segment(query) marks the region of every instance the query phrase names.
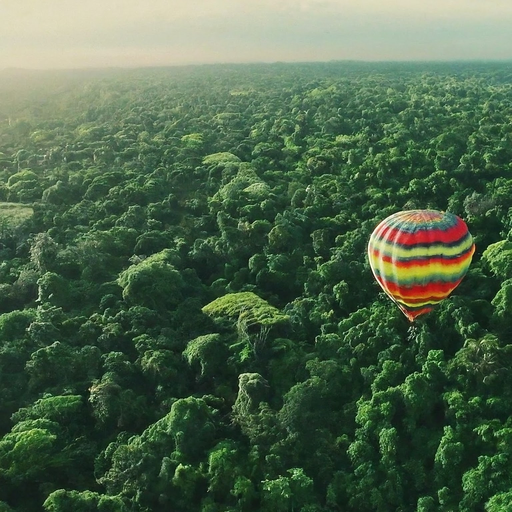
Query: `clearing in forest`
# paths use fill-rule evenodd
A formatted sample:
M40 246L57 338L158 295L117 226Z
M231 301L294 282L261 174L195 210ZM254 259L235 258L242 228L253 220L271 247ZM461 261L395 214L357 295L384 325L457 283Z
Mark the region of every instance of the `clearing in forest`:
M33 213L33 208L25 204L8 202L0 202L0 229L5 228L15 228L29 218Z

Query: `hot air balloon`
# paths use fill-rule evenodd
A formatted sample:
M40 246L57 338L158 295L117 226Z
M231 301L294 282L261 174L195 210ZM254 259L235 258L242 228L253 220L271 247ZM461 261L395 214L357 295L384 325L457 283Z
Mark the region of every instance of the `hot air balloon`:
M437 304L446 298L460 283L468 270L475 248L472 237L464 221L452 213L429 210L410 210L396 213L388 217L377 226L371 235L368 246L368 255L371 268L376 279L385 292L398 306L411 323L419 316L429 312Z

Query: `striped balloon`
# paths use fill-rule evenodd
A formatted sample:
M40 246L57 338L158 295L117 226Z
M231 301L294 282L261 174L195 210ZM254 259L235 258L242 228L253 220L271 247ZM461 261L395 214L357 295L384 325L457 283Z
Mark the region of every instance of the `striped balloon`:
M386 293L398 306L411 322L417 317L432 310L435 305L447 297L459 284L468 270L475 248L472 237L464 221L454 214L432 210L411 210L396 213L383 220L372 233L368 246L369 262L375 278Z

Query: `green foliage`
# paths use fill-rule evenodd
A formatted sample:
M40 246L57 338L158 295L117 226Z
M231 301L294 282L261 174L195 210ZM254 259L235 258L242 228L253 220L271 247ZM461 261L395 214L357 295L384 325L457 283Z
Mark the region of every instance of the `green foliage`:
M302 468L293 468L287 471L290 476L281 476L276 479L263 481L263 505L262 510L267 511L286 512L297 508L300 510L308 510L307 504L311 499L313 484L313 480L307 476Z
M512 306L512 279L508 279L502 283L501 287L496 295L492 300L491 303L494 308L493 320L494 320L498 329L502 332L507 332L511 324L510 309Z
M123 297L128 303L133 304L147 306L157 309L173 308L182 300L183 279L181 275L169 261L172 257L172 252L167 249L132 265L120 274L117 282L123 289Z
M168 432L174 439L176 451L184 460L195 460L201 453L210 443L213 438L214 430L214 425L213 421L214 413L208 405L201 399L189 397L177 401L172 405L171 410L168 416ZM191 431L195 431L195 435L190 435Z
M230 493L235 495L240 492L236 489L238 482L238 488L242 487L240 478L240 474L243 470L243 465L240 459L240 447L230 439L219 443L209 452L208 459L209 491L221 498L228 495Z
M124 512L128 510L120 497L101 495L95 492L89 491L76 491L74 490L68 491L60 489L50 494L43 504L45 511L50 512L64 512L70 510L78 512Z
M215 318L226 318L234 320L241 318L250 326L254 325L271 326L288 321L289 317L252 292L241 292L227 294L211 302L201 309L204 313Z
M18 203L0 202L0 225L2 230L8 228L15 229L30 218L33 214L33 208L28 205L23 205Z
M233 411L234 419L242 425L247 422L251 423L251 414L257 412L260 403L267 393L268 383L259 373L244 373L239 376L239 386L237 398L233 406Z
M220 152L205 156L202 161L203 165L211 166L226 165L232 163L236 164L241 162L240 158L233 154L229 152Z
M486 504L485 508L486 512L500 512L504 511L508 509L512 506L512 492L508 491L510 492L505 492L499 493L493 496Z
M220 335L216 333L200 336L188 342L186 349L183 351L183 355L187 361L189 365L199 364L201 369L200 374L204 377L213 377L220 375L226 363L228 355L227 349L221 340Z
M60 423L70 423L76 415L80 413L83 406L83 400L81 395L68 395L66 396L51 396L40 399L30 406L19 410L12 417L13 421L19 422L31 419L43 418Z
M0 175L0 510L249 512L254 511L350 512L506 510L510 509L512 362L509 340L512 329L511 165L512 69L510 63L333 63L237 65L67 72L0 72ZM411 326L375 283L365 256L369 234L386 215L411 207L453 211L465 220L478 246L470 270L452 296Z
M46 233L39 233L33 237L30 252L31 260L38 271L45 272L52 269L58 252L58 247L54 240Z
M14 311L0 315L0 339L7 340L16 337L21 337L25 332L30 323L35 317L35 310L27 309L22 311Z
M508 279L512 278L512 242L507 240L503 240L488 246L482 254L482 258L485 263L487 263L493 274L502 279Z
M56 442L57 436L51 432L53 424L43 424L46 428L30 428L29 425L21 424L11 433L4 436L0 443L0 475L8 477L16 481L29 481L34 478L41 478L45 470L58 463L59 458L56 446Z

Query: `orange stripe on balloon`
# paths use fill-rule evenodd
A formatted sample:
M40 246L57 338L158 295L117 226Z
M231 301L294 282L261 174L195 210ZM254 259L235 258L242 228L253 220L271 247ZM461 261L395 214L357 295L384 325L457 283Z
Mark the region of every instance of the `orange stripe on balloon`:
M381 240L388 240L394 244L398 244L404 246L415 246L423 244L446 243L452 243L464 237L467 232L467 228L462 221L447 229L443 229L433 225L431 229L420 229L414 232L410 232L390 226L386 226L382 231L377 230L375 234L376 239Z

